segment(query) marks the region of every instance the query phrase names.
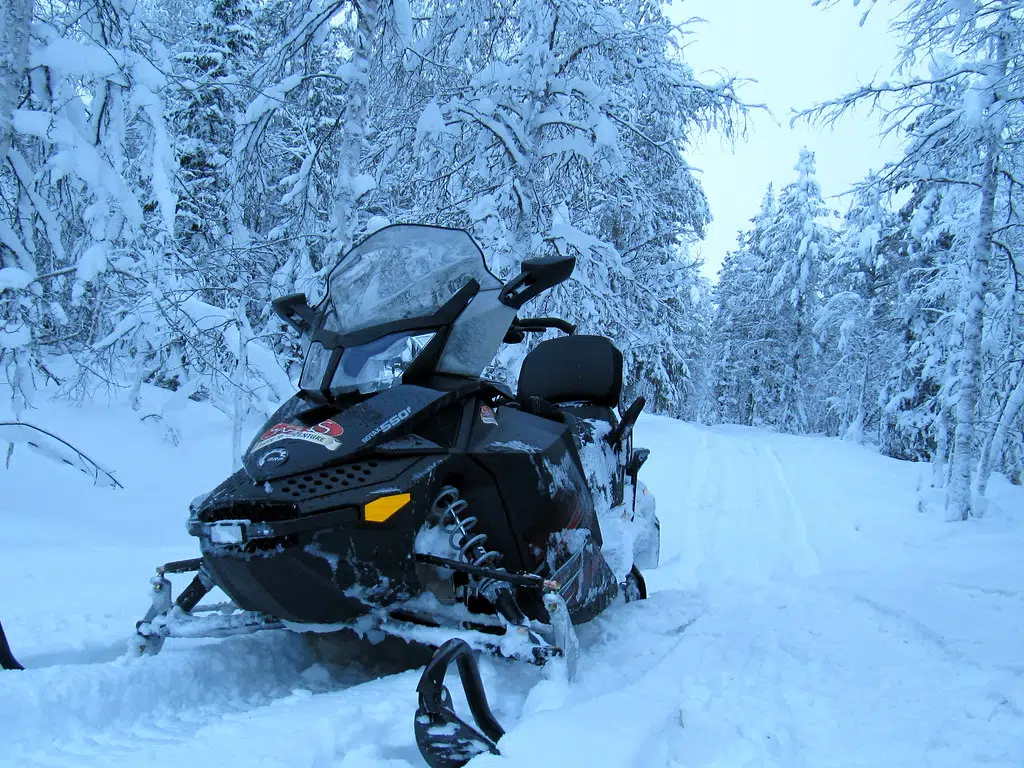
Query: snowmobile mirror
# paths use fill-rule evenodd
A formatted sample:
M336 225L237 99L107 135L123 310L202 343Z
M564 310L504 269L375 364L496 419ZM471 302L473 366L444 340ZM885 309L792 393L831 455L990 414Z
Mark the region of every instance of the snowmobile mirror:
M520 274L505 284L499 295L501 302L510 307L517 309L546 290L567 280L573 272L576 261L572 256L552 256L537 259L527 260L522 263Z
M617 426L605 437L611 446L620 446L631 434L636 422L646 403L645 397L640 396L632 403L623 415Z
M272 303L274 312L286 323L301 334L307 334L313 330L315 314L313 308L309 305L305 293L296 293L274 299Z

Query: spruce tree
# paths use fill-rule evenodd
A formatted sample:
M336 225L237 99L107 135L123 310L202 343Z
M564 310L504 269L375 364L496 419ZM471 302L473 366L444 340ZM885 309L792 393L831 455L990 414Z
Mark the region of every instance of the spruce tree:
M819 272L832 237L823 220L829 213L816 180L813 153L805 149L801 151L796 168L798 179L782 189L775 214L767 226L762 242L768 279L767 294L772 303L773 319L783 366L781 378L775 382L779 395L778 411L771 420L783 430L800 433L806 431L812 426L817 415L813 406L814 366L816 347L814 326L818 311Z

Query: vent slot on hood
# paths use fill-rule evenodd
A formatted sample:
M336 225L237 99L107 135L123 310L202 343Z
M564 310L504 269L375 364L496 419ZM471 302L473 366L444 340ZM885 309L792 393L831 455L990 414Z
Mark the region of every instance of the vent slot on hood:
M381 475L394 475L394 466L381 467L378 461L368 460L350 464L332 467L286 478L278 482L282 495L297 499L316 497L328 493L356 488L390 479Z

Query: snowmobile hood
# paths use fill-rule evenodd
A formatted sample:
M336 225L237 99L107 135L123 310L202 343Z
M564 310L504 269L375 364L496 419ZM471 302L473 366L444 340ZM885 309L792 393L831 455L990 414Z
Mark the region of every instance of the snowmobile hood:
M272 417L247 450L243 462L246 473L254 482L262 482L316 469L356 454L363 453L384 441L394 437L399 429L409 427L425 416L430 415L454 397L456 393L403 384L384 391L312 424L301 421L297 415L290 418Z

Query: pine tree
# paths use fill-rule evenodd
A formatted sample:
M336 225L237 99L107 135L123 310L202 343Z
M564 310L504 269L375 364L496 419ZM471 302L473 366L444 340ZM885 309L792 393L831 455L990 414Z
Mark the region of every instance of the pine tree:
M898 359L899 333L890 310L898 298L896 287L897 270L902 266L894 239L896 217L886 206L875 178L870 175L857 190L834 248L830 250L822 267L821 291L823 299L814 328L822 346L818 375L818 387L828 394L828 415L824 430L860 442L869 430L877 430L881 423L881 390L888 374Z
M737 249L729 253L724 260L714 292L715 315L714 329L709 347L709 368L713 383L714 404L712 408L714 421L751 425L763 423L764 415L774 407L775 399L766 384L775 378L773 367L782 365L774 360L777 344L767 292L763 290L763 276L765 269L765 256L761 248L766 228L776 215L776 202L773 189L770 185L762 202L760 213L753 220L751 230L737 234Z
M891 239L898 244L901 262L895 271L897 289L891 310L899 335L897 351L881 395L884 404L881 448L887 455L909 460L932 460L934 464L933 483L938 488L944 486L950 422L948 392L943 388L950 362L947 338L955 304L948 291L949 285L940 278L950 261L953 237L942 190L930 185L920 185L904 206Z
M784 360L783 375L777 383L780 409L773 421L786 431L805 432L813 425L816 414L812 411L813 367L815 356L814 322L817 315L819 270L830 243L831 235L823 222L829 212L824 203L815 177L814 154L804 149L795 168L799 178L781 191L775 215L766 229L762 243L768 277L767 294L774 304L773 318Z

